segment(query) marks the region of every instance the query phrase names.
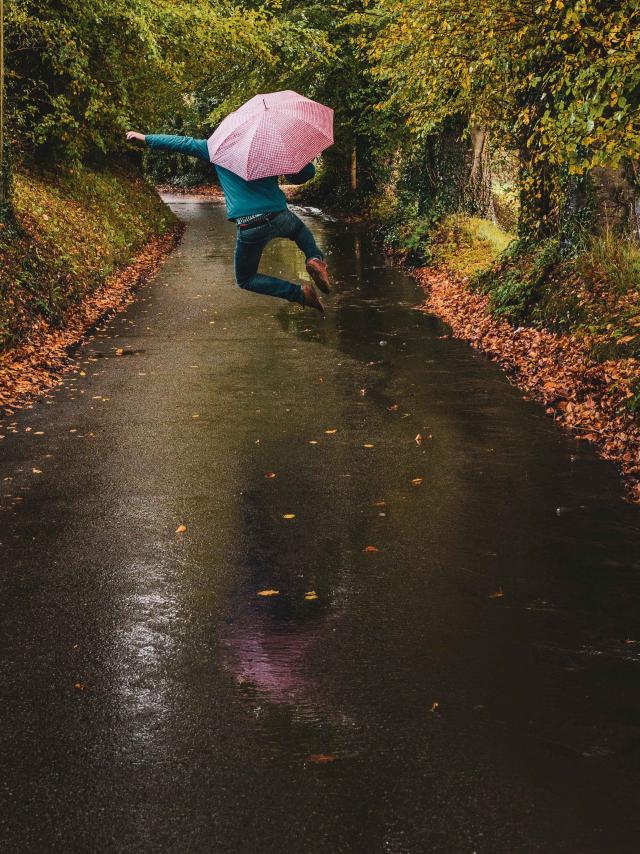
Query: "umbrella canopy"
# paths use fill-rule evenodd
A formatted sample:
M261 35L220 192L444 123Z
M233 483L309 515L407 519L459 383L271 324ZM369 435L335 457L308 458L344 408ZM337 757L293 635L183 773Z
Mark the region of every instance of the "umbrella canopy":
M247 180L296 173L333 143L333 110L293 91L287 91L256 95L237 110L225 118L207 142L211 162L226 168Z

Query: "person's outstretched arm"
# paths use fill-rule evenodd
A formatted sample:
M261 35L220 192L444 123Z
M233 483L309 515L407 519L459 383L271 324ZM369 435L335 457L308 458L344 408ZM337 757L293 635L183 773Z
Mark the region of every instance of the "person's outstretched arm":
M209 162L209 154L206 140L183 136L159 134L144 134L132 131L127 133L127 140L137 140L146 143L151 149L167 151L197 157Z
M316 173L316 169L314 163L310 163L297 173L285 176L286 181L291 184L302 184L312 179Z

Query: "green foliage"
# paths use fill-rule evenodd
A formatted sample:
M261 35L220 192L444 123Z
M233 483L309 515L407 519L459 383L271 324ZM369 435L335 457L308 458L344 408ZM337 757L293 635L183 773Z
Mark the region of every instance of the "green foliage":
M303 22L283 21L261 7L253 9L225 0L70 0L61 5L57 0L13 0L7 10L7 87L11 137L23 156L36 152L42 162L78 162L122 151L124 130L134 127L149 128L185 125L197 118L204 133L230 110L246 99L247 93L282 77L282 69L295 69L299 83L330 57L331 49L321 33L316 33Z
M493 312L517 324L535 322L540 319L540 305L550 273L556 270L561 262L561 251L558 239L537 243L525 240L514 241L499 258L495 266L477 274L471 285L490 295L490 304Z
M412 127L422 133L431 131L448 116L463 112L494 123L518 145L524 142L534 162L544 159L558 164L568 163L576 174L597 164L613 165L623 157L640 155L640 111L638 106L640 29L640 10L635 0L545 0L539 2L483 0L470 4L460 0L378 0L369 4L370 12L379 22L378 35L370 49L371 59L377 63L375 73L390 83L389 101L404 110Z
M630 239L615 235L610 230L592 241L589 246L576 261L576 268L581 277L588 282L605 282L607 289L613 289L617 294L623 295L638 289L640 282L640 249L637 244Z
M491 127L504 145L517 151L520 159L521 233L552 231L561 215L564 202L558 168L578 176L598 165L616 166L622 159L640 156L640 62L640 8L635 0L513 0L507 4L497 0L481 0L470 4L463 0L371 0L365 14L378 31L368 51L375 73L388 87L388 94L379 109L405 114L407 124L418 138L436 132L449 117L462 114Z
M629 241L607 234L592 242L585 248L577 248L568 255L557 237L542 242L517 240L502 254L495 265L474 278L471 285L489 294L491 311L517 325L534 325L588 339L591 356L598 361L640 356L640 248Z

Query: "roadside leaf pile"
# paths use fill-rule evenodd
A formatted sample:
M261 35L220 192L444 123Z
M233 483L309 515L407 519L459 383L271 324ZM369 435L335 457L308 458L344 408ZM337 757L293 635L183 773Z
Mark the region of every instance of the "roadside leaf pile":
M544 404L556 421L574 432L577 438L592 441L598 448L604 458L615 461L624 473L631 498L640 502L640 424L623 404L631 396L640 371L640 361L635 358L624 358L598 363L588 354L593 342L570 335L561 335L528 327L513 328L509 323L489 314L489 297L468 290L464 282L443 269L421 268L414 273L428 295L422 311L436 314L449 324L455 337L464 339L500 365L515 385L524 390L528 397Z

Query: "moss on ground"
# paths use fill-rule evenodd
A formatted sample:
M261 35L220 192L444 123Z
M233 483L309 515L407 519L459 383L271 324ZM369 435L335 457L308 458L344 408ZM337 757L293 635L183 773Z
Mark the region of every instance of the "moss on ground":
M471 277L491 266L513 241L513 235L506 232L497 225L488 220L455 214L445 217L435 231L430 244L432 263L445 265L459 275Z
M26 337L35 322L43 319L55 326L62 323L67 309L101 285L110 274L126 265L150 239L163 233L175 223L175 217L147 182L126 171L94 171L83 167L54 174L16 172L12 197L14 217L0 227L0 349L14 346Z

